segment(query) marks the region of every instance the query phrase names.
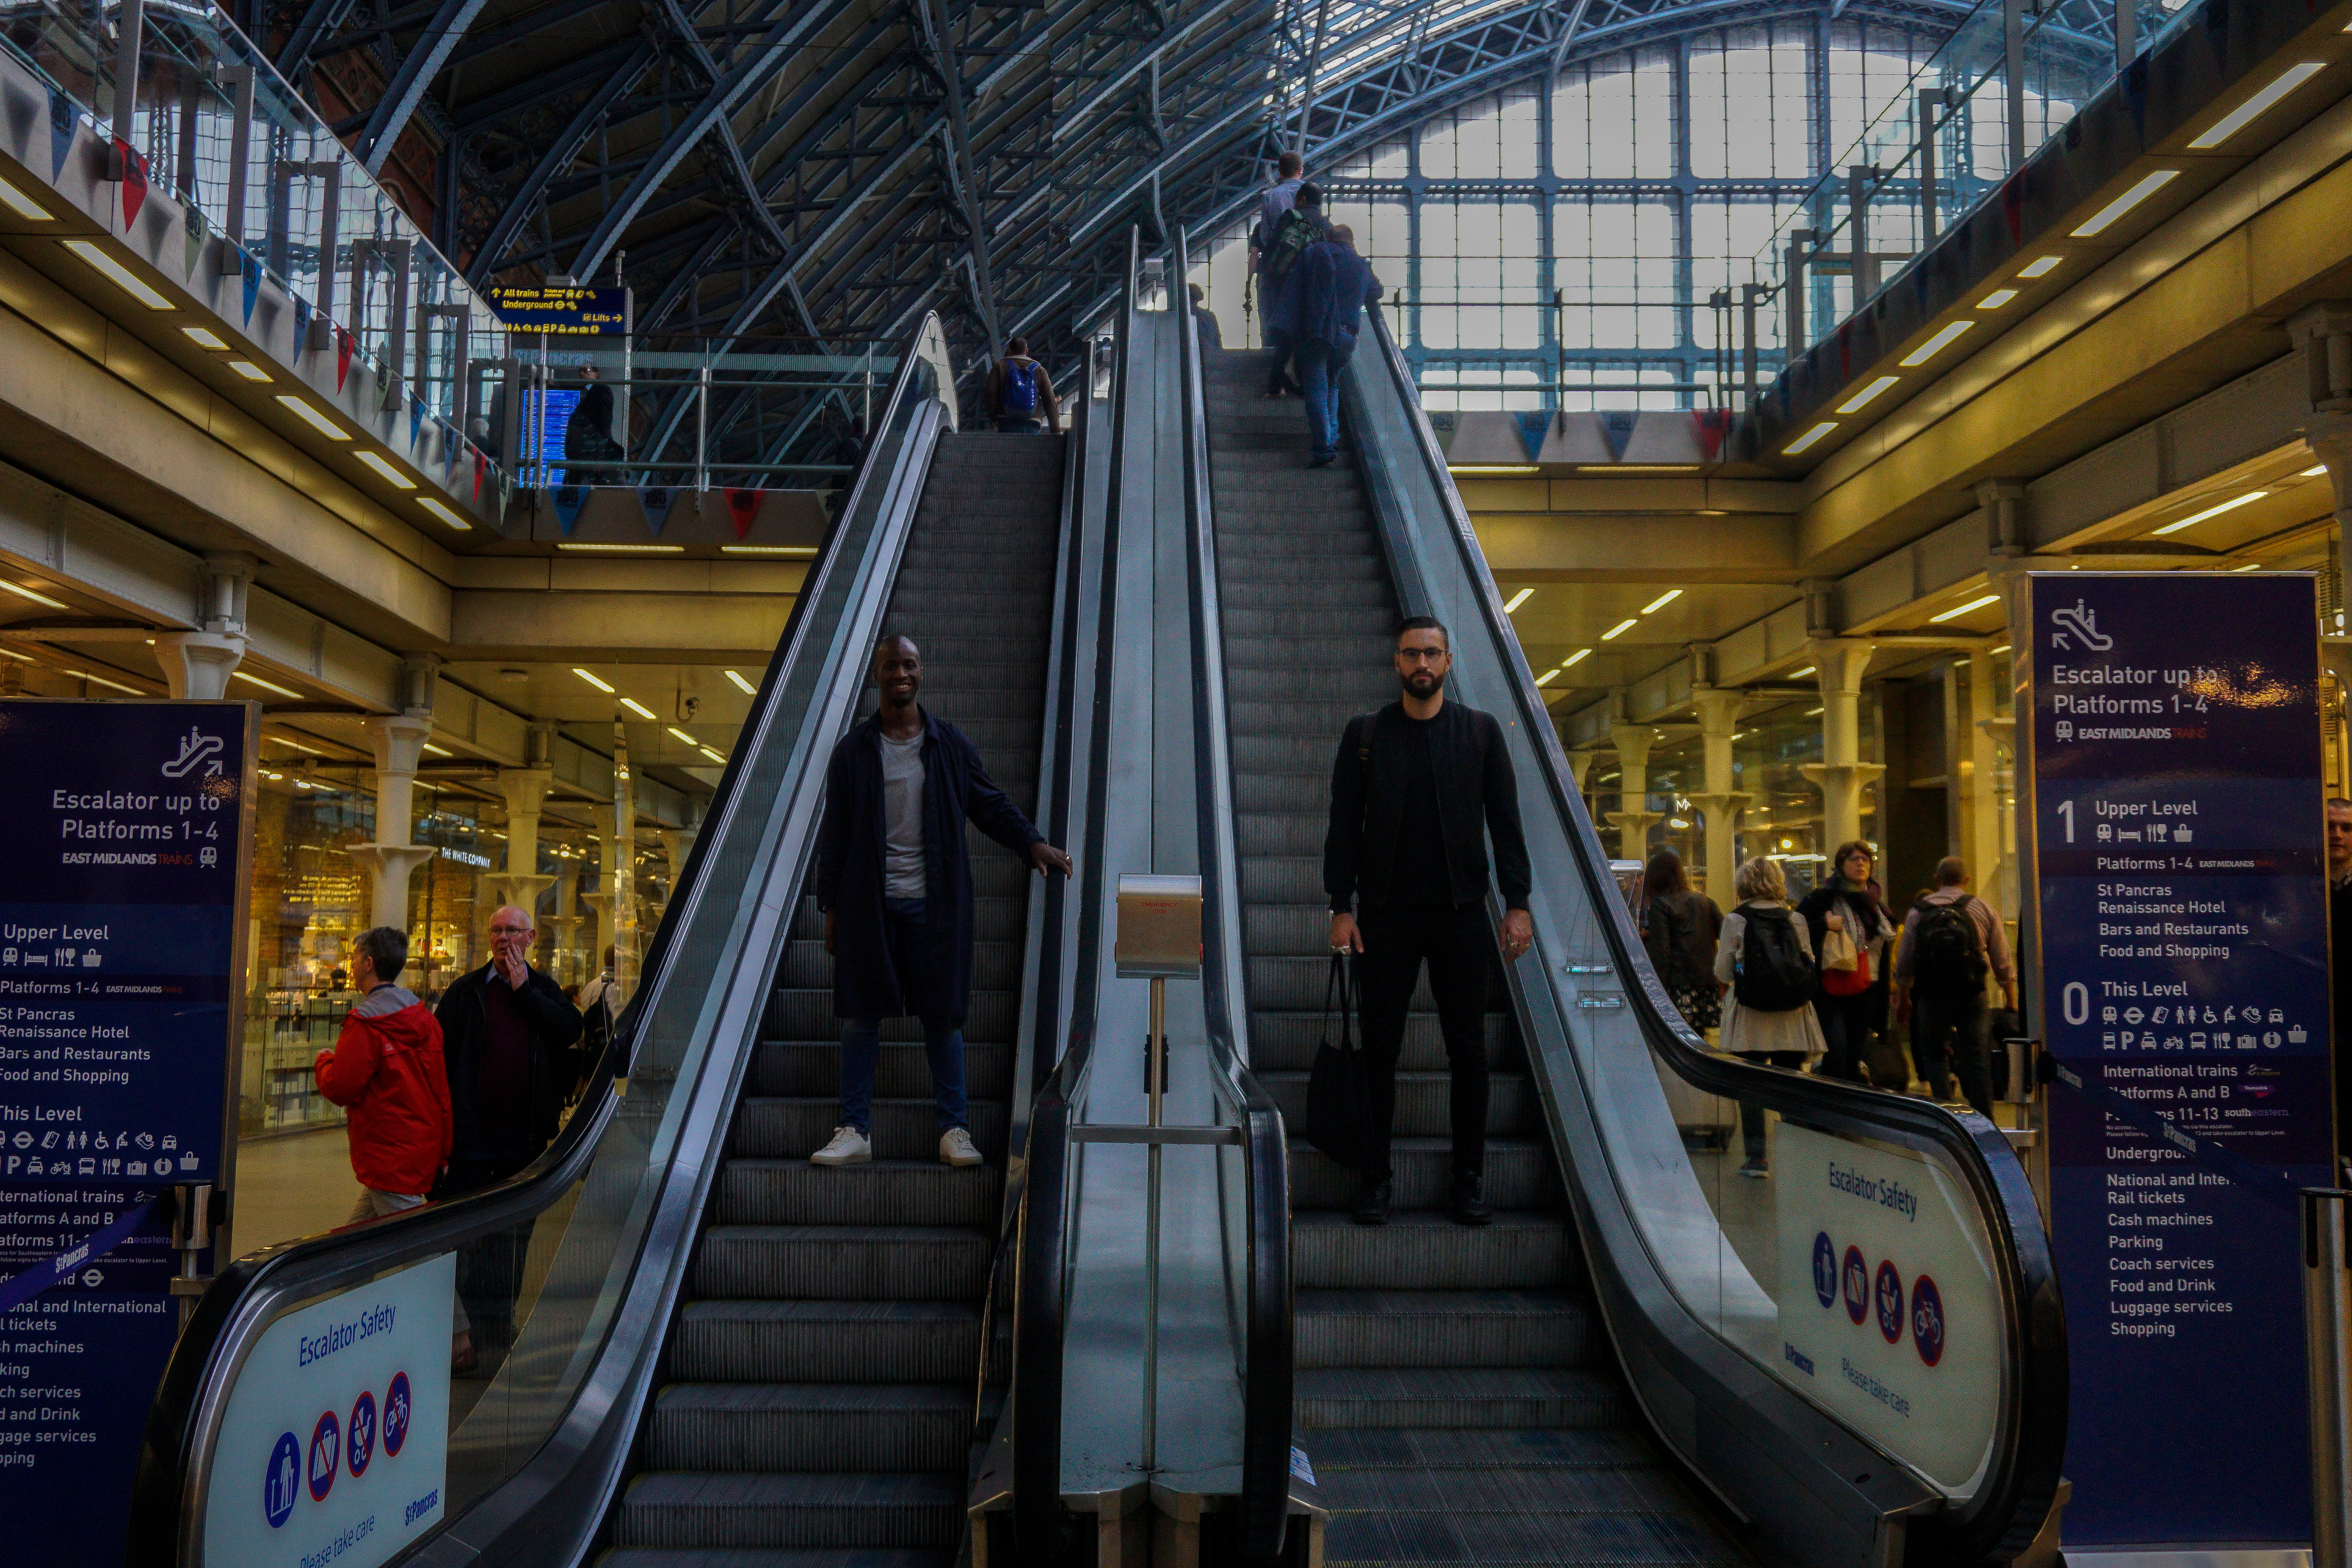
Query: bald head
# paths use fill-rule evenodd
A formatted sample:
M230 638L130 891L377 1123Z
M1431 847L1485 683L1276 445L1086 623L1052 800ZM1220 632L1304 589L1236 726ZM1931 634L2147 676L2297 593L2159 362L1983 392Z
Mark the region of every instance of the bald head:
M883 636L877 646L872 672L883 710L906 715L915 707L921 682L922 671L919 650L912 639L899 633Z
M493 963L503 972L509 972L509 984L519 984L520 972L526 964L535 936L533 916L520 906L502 905L491 914L488 933Z

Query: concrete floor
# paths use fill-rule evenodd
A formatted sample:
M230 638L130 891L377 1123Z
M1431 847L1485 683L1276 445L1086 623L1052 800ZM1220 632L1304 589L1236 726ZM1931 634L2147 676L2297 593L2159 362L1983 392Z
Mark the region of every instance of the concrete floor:
M236 1186L231 1240L237 1255L338 1227L348 1219L360 1190L350 1166L345 1129L340 1125L242 1143L236 1152Z

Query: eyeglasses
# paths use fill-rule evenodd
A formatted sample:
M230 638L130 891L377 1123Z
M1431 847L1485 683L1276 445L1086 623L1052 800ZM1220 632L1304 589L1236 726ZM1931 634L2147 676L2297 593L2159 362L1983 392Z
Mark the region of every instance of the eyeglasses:
M1441 648L1399 648L1396 656L1406 662L1425 662L1433 663L1450 657L1450 649Z

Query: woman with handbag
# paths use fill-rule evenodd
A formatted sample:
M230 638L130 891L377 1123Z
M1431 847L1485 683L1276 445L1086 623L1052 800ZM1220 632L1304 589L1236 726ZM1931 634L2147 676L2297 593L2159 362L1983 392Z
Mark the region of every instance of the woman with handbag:
M1860 1082L1869 1082L1865 1066L1871 1042L1884 1020L1887 944L1897 930L1886 914L1873 876L1875 854L1868 843L1854 841L1839 846L1832 860L1830 876L1797 906L1821 964L1821 988L1813 1005L1828 1048L1820 1073Z
M1677 853L1661 848L1650 860L1643 875L1641 924L1643 943L1654 968L1675 1005L1693 1029L1702 1034L1720 1024L1720 985L1715 979L1712 962L1722 922L1721 911L1712 900L1694 890Z
M1785 874L1778 862L1758 856L1739 865L1733 888L1741 902L1724 918L1712 973L1732 989L1723 1015L1721 1048L1764 1065L1798 1069L1826 1047L1811 1003L1818 984L1807 925L1788 907ZM1739 1174L1755 1180L1768 1176L1766 1127L1762 1105L1743 1100L1740 1106L1745 1160Z

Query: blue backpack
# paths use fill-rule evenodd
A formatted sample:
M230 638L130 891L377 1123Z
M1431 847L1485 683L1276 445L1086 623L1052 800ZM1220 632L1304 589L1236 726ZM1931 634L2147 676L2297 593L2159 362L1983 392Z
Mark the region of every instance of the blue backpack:
M1019 416L1034 415L1039 409L1039 392L1036 367L1034 363L1026 360L1006 360L1001 396L1004 413Z

